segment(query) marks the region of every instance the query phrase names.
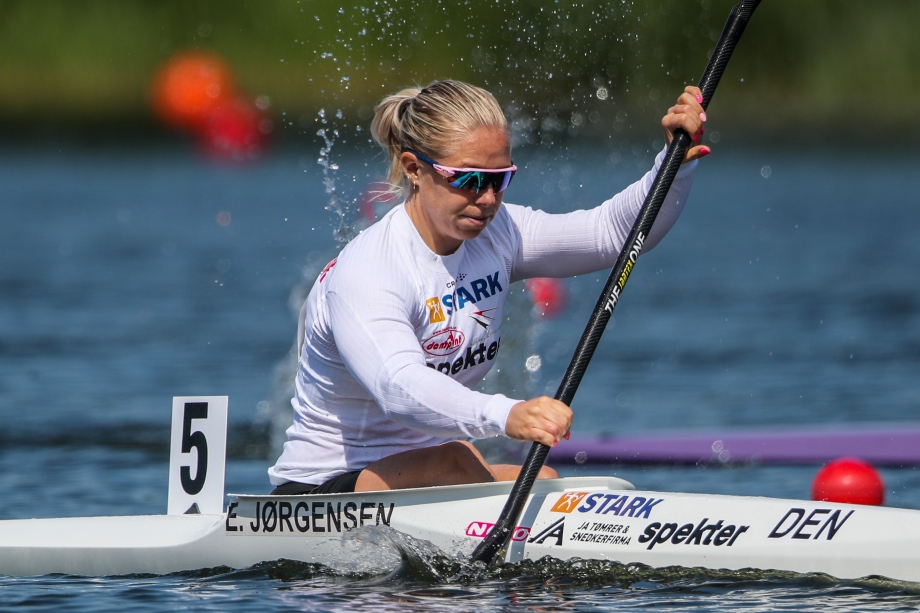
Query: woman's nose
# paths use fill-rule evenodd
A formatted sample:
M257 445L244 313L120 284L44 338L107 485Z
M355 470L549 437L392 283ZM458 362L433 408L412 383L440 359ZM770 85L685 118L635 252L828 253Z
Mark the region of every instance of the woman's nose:
M485 191L480 192L476 200L476 203L482 206L494 206L498 201L498 197L493 186L489 185Z

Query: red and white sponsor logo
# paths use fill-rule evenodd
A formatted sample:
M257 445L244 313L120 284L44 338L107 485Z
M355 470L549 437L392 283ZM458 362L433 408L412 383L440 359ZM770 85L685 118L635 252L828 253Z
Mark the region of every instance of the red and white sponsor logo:
M491 523L474 521L469 524L466 530L466 535L470 537L479 538L485 538L492 529L495 524ZM514 531L511 538L512 541L524 541L529 537L531 528L523 526L517 526Z
M465 339L463 332L455 328L451 327L434 333L432 336L422 341L422 347L427 354L437 356L445 356L455 352L462 346Z

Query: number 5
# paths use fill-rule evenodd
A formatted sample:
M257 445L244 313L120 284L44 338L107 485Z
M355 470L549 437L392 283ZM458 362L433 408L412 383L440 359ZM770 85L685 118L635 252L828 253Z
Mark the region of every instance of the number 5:
M224 506L224 480L228 398L223 396L173 398L169 475L168 510L169 515L192 513L222 514Z
M184 413L181 450L183 454L191 453L192 448L196 448L197 466L194 479L190 474L190 467L183 465L180 471L181 486L188 495L196 495L201 491L205 483L207 471L208 449L206 436L200 429L191 433L192 421L196 419L208 419L208 404L201 402L189 402L184 404Z

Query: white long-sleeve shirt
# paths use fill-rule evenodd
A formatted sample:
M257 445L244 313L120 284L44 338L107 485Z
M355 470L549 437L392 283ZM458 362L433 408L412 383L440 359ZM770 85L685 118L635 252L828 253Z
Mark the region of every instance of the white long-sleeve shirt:
M426 246L401 204L347 245L319 276L306 302L300 361L293 404L294 416L281 456L269 472L272 485L293 481L315 485L398 452L430 446L458 437L485 438L504 434L510 408L521 400L470 390L489 370L500 348L504 305L511 282L532 277L568 277L613 266L663 159L663 151L644 177L595 209L554 215L505 202L478 238L464 241L455 253L441 257ZM642 251L653 248L674 224L688 197L696 162L681 167Z

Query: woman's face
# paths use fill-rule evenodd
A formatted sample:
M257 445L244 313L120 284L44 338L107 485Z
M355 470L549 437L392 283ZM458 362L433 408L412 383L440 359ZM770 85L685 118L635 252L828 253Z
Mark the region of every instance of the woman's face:
M403 169L410 181L417 185L405 206L409 215L424 241L432 251L440 255L448 255L456 251L464 240L476 238L496 215L502 202L502 194L496 194L491 186L481 193L450 187L449 180L411 153L406 152L400 157ZM459 168L474 168L493 169L506 168L512 165L509 140L505 130L495 127L483 128L475 130L455 144L454 153L435 159L439 164Z

